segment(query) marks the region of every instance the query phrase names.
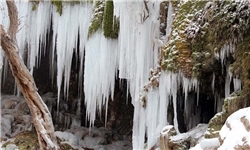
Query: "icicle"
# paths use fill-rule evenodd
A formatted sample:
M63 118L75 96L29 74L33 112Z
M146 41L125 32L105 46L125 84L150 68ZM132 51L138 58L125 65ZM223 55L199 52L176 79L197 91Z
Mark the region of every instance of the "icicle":
M133 149L141 149L144 147L145 125L145 120L141 116L145 116L144 107L143 109L139 100L139 94L142 88L148 80L150 69L157 65L158 57L158 52L161 44L159 35L160 35L159 26L160 28L160 23L157 19L159 15L159 6L160 2L155 2L149 1L147 4L142 1L125 1L121 3L119 0L114 0L115 12L120 19L119 45L119 78L124 78L128 80L128 89L132 98L132 102L135 108L134 113L133 141Z
M229 70L229 65L226 65L226 72L225 87L225 98L227 98L230 94L230 85L232 77L232 76Z
M173 16L174 12L172 7L172 3L173 2L169 1L168 10L167 22L166 33L166 41L165 42L169 39L171 31L173 20Z
M1 26L2 24L4 29L6 32L9 27L9 22L8 9L6 3L7 2L1 2L0 4L1 10L0 8L0 12ZM1 76L3 80L2 82L4 85L5 81L5 80L7 76L8 69L8 65L7 58L2 57L4 56L4 54L2 50L1 45L0 47L0 52L1 50L0 54L1 52L0 56L1 62L0 60L1 66Z
M159 108L159 89L154 89L156 90L150 91L150 94L148 96L146 112L146 126L147 126L148 148L151 148L155 144L157 139L155 133L156 135L156 130L157 126L159 123L159 112L158 114Z
M215 73L213 72L212 84L211 85L212 91L214 95L214 91L215 81Z
M235 49L235 43L234 45L231 41L230 43L227 43L223 45L220 51L219 56L220 61L221 59L222 72L223 74L223 68L225 64L226 66L226 62L227 63L225 59L230 56L230 54L234 53ZM218 57L218 54L216 54L215 57Z
M86 105L87 115L90 121L91 125L93 125L95 118L96 110L100 110L98 111L101 112L101 107L106 105L110 95L112 99L114 94L115 77L117 69L117 55L118 51L117 44L117 40L111 39L106 39L103 35L102 31L100 30L93 35L89 38L86 44L85 64L84 73L84 85L85 101Z
M87 28L89 24L90 20L91 11L92 5L86 2L82 4L76 5L66 5L68 4L63 5L63 13L61 16L56 12L56 8L54 6L53 13L53 27L52 25L53 30L52 53L51 51L52 56L51 63L51 73L53 77L54 69L55 52L57 55L57 80L58 96L57 105L59 108L59 103L62 83L64 83L64 96L67 98L69 90L69 84L71 69L71 65L74 51L76 51L78 38L78 33L81 39L80 46L80 57L83 62L84 47L87 37ZM83 66L82 61L81 63L81 68ZM82 82L82 75L80 78ZM82 31L85 30L85 32ZM82 69L81 72L82 74Z
M0 45L0 68L1 72L0 77L2 75L3 63L3 54L2 53L3 51ZM0 79L1 81L1 77Z
M241 80L237 78L233 78L234 90L235 91L241 90Z
M114 0L114 9L115 15L120 18L120 30L118 39L119 43L118 48L119 46L119 78L124 78L128 80L128 84L127 82L129 92L132 98L132 102L135 108L134 113L133 141L133 148L140 149L144 147L145 127L145 119L141 116L145 116L145 112L140 103L139 98L139 94L142 88L146 83L148 79L149 75L150 69L157 65L158 57L158 52L161 44L159 35L161 34L159 30L160 24L158 19L159 13L159 6L160 2L151 2L145 3L142 1L125 1L121 3L119 0Z
M27 18L25 18L25 23L27 23L23 28L17 37L17 38L18 43L25 43L25 39L27 41L28 47L28 55L29 55L27 63L30 70L30 73L33 74L33 70L35 66L38 66L38 60L39 60L41 56L42 44L46 45L46 35L51 22L51 3L47 2L42 2L37 4L37 8L33 11L32 9L33 5L32 3L23 4L23 9L21 10L28 9L27 13L26 11ZM19 44L23 47L20 47L22 52L24 49L26 45L22 44ZM22 16L22 17L26 17L26 16ZM26 37L27 39L24 38Z
M197 101L196 106L200 105L199 104L199 83L196 79L197 83Z
M83 15L79 15L80 24L79 27L79 38L81 39L79 45L79 54L80 62L79 79L79 93L82 93L83 91L83 77L84 61L85 63L84 58L85 46L87 39L88 35L87 33L88 29L91 19L92 11L92 7L93 7L91 3L85 3L85 7L84 7L78 10L80 11L79 14L85 14ZM78 96L81 98L81 95Z
M178 84L177 80L177 76L176 74L172 74L171 79L171 85L172 83L171 88L171 94L173 98L174 114L174 126L177 133L180 133L178 128L177 113L177 93L178 87L177 82Z

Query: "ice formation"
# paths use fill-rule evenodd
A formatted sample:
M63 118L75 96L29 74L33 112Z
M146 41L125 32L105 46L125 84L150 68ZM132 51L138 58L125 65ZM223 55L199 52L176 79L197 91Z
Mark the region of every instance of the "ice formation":
M87 37L87 31L91 16L92 10L92 5L88 3L86 3L79 5L72 5L70 4L64 5L63 9L64 13L60 16L59 14L54 11L52 20L53 22L52 27L53 31L52 60L51 64L52 68L52 72L53 74L54 61L57 57L57 76L58 98L58 103L59 103L62 84L64 82L64 88L63 92L65 97L67 97L69 89L69 81L70 77L72 60L74 51L77 55L78 34L81 39L79 44L80 46L79 52L81 60L83 60L83 53L84 49L83 45L85 44Z
M19 12L19 16L21 24L17 37L21 57L28 56L27 64L32 75L34 67L38 67L41 57L46 51L44 48L48 38L48 33L53 31L50 54L51 56L51 78L53 79L55 69L57 73L58 105L59 108L59 100L68 95L72 60L74 53L79 56L81 64L80 63L79 81L84 84L79 86L79 92L84 92L88 119L93 126L97 111L101 112L102 107L106 106L106 118L109 98L113 99L114 92L115 78L126 79L128 83L128 90L131 96L134 107L133 144L133 149L140 149L144 147L144 139L147 134L147 146L150 148L155 145L163 127L169 124L167 120L167 109L169 104L173 103L174 113L173 124L178 134L177 107L177 91L182 84L184 95L184 107L186 118L193 118L186 124L190 128L195 124L199 123L198 117L191 114L192 105L198 105L199 101L199 83L197 79L188 79L183 76L181 72L177 73L167 72L162 71L158 77L159 83L159 88L150 88L147 97L147 108L142 107L140 99L140 93L147 82L150 75L150 69L156 67L158 63L158 58L161 47L169 38L173 20L173 10L171 1L168 6L168 12L166 32L166 37L160 37L160 21L159 19L160 1L153 0L148 2L140 0L119 2L121 0L114 0L114 14L120 19L120 29L118 39L113 39L105 38L101 29L88 38L88 29L91 19L93 4L88 2L75 5L65 3L63 6L63 12L60 16L56 11L55 6L48 2L42 2L38 3L35 10L32 10L34 3L27 3L28 0L23 0L22 2L16 1ZM234 52L235 45L231 43L224 45L218 54L214 55L221 60L221 64L226 67L225 98L230 94L230 86L232 78L226 59L230 54ZM5 3L1 3L1 7L5 8L1 12L1 22L7 29L9 24L6 9ZM242 87L239 78L233 78L234 90L238 90ZM196 100L194 95L188 95L189 90L197 93ZM220 96L217 95L215 105L219 105ZM211 85L214 92L215 75ZM0 59L0 69L3 61L1 54ZM69 125L65 118L65 124ZM74 124L78 124L77 120ZM62 86L65 89L61 90ZM80 39L78 44L78 38Z
M76 53L78 33L80 38L80 46L79 53L81 61L85 60L84 64L82 63L80 68L84 68L84 76L80 74L79 79L84 78L84 87L85 101L87 109L87 115L92 125L95 119L96 111L100 112L103 105L107 107L109 96L113 99L115 78L128 79L128 90L132 98L132 102L135 107L133 134L133 148L144 148L144 139L147 133L148 139L148 148L154 145L160 133L162 127L168 124L166 116L167 114L167 106L171 100L174 106L174 126L178 132L177 111L177 89L180 83L180 74L174 74L170 72L164 73L163 71L159 81L166 84L159 84L159 90L151 89L148 95L148 106L145 110L141 105L139 94L143 87L148 81L150 68L154 68L157 64L160 49L163 44L167 40L171 30L173 10L171 3L168 7L168 19L165 40L160 37L160 22L158 19L160 6L158 1L152 1L145 3L140 1L126 2L122 2L114 0L114 11L116 16L120 18L120 30L118 40L105 38L101 30L98 31L87 40L87 31L91 16L92 5L85 3L80 5L64 5L63 8L64 13L60 16L56 11L53 5L49 3L38 3L36 10L32 11L33 3L27 3L17 2L17 6L19 10L19 18L21 18L22 27L17 36L21 57L25 56L26 49L29 56L27 64L32 74L34 67L39 65L39 60L44 52L43 47L46 43L47 33L53 30L51 56L51 75L53 80L54 66L56 65L57 72L58 102L59 104L62 82L64 85L63 96L67 96L68 91L72 57L74 51ZM194 85L197 86L196 82L183 78L183 87L186 94ZM45 25L40 25L42 21ZM83 74L83 69L79 71ZM117 76L117 70L119 70L119 74ZM64 123L69 126L68 122ZM57 61L55 65L55 57ZM85 49L85 57L84 54L84 47Z
M117 48L118 41L113 39L109 39L105 38L101 30L99 30L93 35L89 38L86 44L85 56L84 85L85 100L88 119L89 119L92 125L95 120L95 113L98 109L100 114L103 105L107 107L110 94L113 100L115 82L118 63L117 65L118 46ZM106 110L106 116L107 118L107 108ZM106 123L106 118L105 120Z

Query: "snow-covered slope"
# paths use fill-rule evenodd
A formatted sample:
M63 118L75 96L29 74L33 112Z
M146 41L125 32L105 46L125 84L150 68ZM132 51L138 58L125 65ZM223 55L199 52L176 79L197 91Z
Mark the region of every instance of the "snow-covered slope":
M244 149L246 149L244 150L250 149L250 107L248 107L239 110L229 116L226 122L223 126L219 134L219 138L206 139L200 140L202 141L194 147L190 149L192 150L196 150L207 149L216 150L214 149L223 150Z

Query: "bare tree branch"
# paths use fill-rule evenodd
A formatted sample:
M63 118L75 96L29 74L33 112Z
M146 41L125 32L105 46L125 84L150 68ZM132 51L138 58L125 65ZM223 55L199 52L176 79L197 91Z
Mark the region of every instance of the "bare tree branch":
M8 11L10 22L10 26L8 32L9 35L12 40L16 43L16 35L18 28L18 13L17 8L14 1L12 0L6 0L7 5L8 9Z

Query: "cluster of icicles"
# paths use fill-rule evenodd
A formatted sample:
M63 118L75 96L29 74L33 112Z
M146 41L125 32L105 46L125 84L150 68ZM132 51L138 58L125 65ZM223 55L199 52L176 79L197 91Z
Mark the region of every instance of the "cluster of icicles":
M85 98L88 119L93 125L96 115L96 111L100 111L103 106L107 108L109 97L113 98L116 78L123 79L127 79L128 85L128 91L131 95L134 108L133 145L133 149L143 149L145 136L147 135L147 148L150 149L156 142L162 128L168 124L167 119L167 112L168 104L172 101L174 108L174 126L178 133L177 110L176 101L178 88L182 85L186 100L190 90L199 91L197 79L188 79L182 76L181 73L161 72L159 79L159 88L153 89L149 89L147 96L147 106L143 108L140 99L140 92L148 81L150 74L150 69L156 67L158 63L158 56L160 52L162 44L166 42L167 37L160 37L160 23L159 19L160 1L151 1L147 3L147 11L143 0L125 1L121 3L119 0L114 0L114 13L120 20L120 30L118 39L109 39L104 37L101 29L88 38L88 30L92 16L94 4L89 2L73 5L67 4L63 5L63 14L60 16L56 11L56 7L49 2L42 2L38 3L35 10L32 10L33 4L27 1L15 2L18 8L20 25L19 26L20 30L17 35L17 39L21 57L28 55L27 65L32 75L34 67L39 67L40 58L45 52L44 47L45 47L49 32L53 31L52 40L52 44L50 53L51 57L51 78L53 79L55 68L57 73L58 103L60 98L61 86L63 84L65 96L68 94L71 64L73 55L77 48L77 42L79 37L79 51L78 55L81 63L79 75L79 80L84 81L83 87ZM7 30L9 21L6 4L1 2L1 13L2 23ZM168 6L168 15L166 32L166 36L170 36L173 12L171 1ZM217 54L219 58L224 58L229 50L225 45L221 54ZM7 64L0 54L0 66ZM235 81L236 86L240 88L240 81ZM188 102L185 100L185 107L188 107ZM145 20L142 16L150 16ZM230 84L229 80L226 84Z

